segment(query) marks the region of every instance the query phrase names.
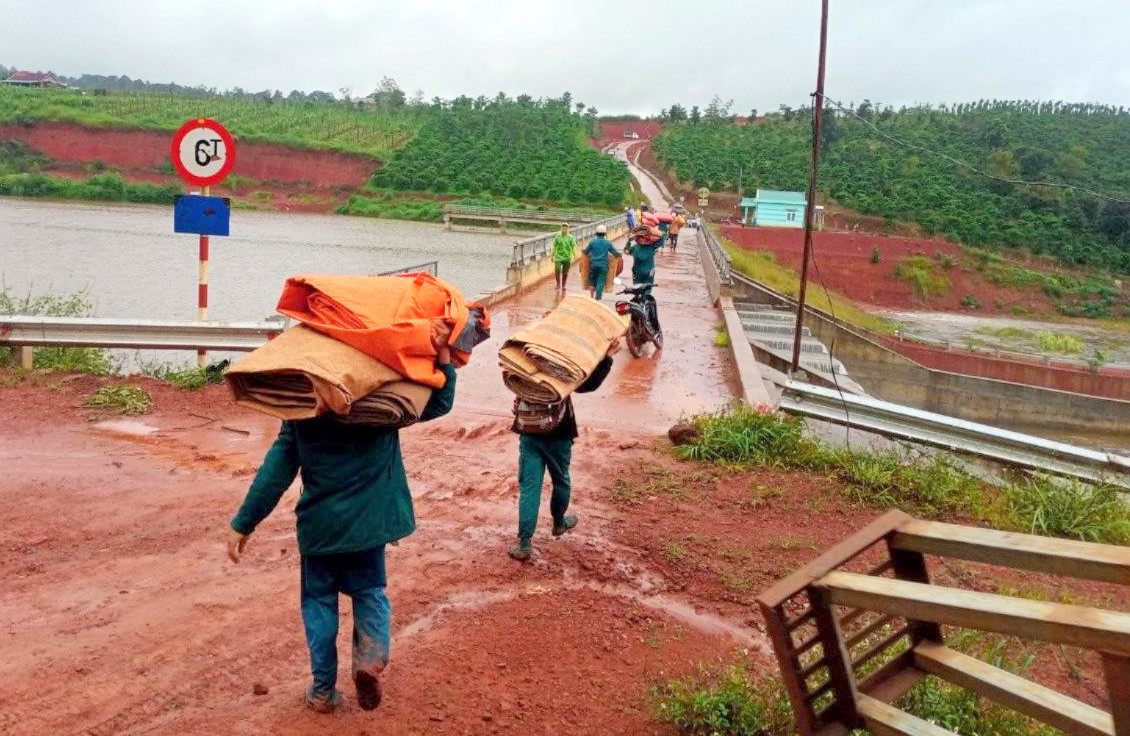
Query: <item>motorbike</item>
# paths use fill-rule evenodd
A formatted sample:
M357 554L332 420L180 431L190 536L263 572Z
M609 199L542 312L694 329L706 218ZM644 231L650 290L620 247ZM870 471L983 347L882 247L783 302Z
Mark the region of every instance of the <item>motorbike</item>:
M643 283L628 287L616 293L632 295L630 301L616 301L616 310L618 314L630 316L630 323L626 338L628 348L633 357L642 357L646 343L653 343L657 351L663 349L663 336L658 317L657 304L651 293L655 283ZM622 281L617 278L614 283L622 286Z

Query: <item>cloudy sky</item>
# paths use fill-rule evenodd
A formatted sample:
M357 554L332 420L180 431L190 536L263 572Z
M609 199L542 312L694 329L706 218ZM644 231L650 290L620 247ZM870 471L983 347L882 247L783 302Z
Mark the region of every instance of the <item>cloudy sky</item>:
M566 90L603 112L653 113L675 101L703 105L716 93L735 102L735 113L804 102L814 86L819 0L701 0L697 2L594 0L351 0L232 0L190 3L161 0L0 0L0 64L76 76L82 73L115 74L193 85L338 91L343 86L365 95L387 74L409 93L421 88L427 97L505 93L555 96ZM831 0L828 94L845 102L864 98L896 104L998 98L1033 98L1130 104L1130 3L1125 0Z

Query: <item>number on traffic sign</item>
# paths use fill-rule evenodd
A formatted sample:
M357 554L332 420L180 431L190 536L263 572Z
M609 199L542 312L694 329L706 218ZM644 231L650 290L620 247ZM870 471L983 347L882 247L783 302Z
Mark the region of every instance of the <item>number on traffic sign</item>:
M173 164L179 175L189 184L200 186L210 186L223 180L231 171L235 162L235 145L232 136L219 122L210 119L198 118L186 122L174 135L170 151Z

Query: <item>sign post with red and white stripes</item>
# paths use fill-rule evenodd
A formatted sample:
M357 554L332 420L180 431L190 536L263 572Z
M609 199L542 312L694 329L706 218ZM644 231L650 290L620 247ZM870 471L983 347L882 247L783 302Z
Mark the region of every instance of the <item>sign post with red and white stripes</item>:
M229 132L217 121L205 118L196 118L188 121L177 130L173 137L170 149L171 160L176 171L187 184L201 187L204 197L209 196L211 186L219 183L230 174L236 159L236 150L234 140ZM199 237L198 317L202 322L208 317L208 281L209 235L202 232ZM206 353L201 349L198 353L198 364L202 367L206 364Z

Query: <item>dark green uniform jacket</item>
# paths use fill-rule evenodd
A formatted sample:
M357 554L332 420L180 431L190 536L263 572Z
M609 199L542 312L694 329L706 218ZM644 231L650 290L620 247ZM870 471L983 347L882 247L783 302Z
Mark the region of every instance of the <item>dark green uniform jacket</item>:
M331 414L312 419L284 422L231 526L240 533L249 534L272 511L301 469L303 490L296 506L298 543L303 556L367 550L405 537L415 530L415 520L397 430L347 425L336 421ZM441 367L447 378L443 388L434 392L421 417L423 422L448 414L453 405L456 377L453 366Z

